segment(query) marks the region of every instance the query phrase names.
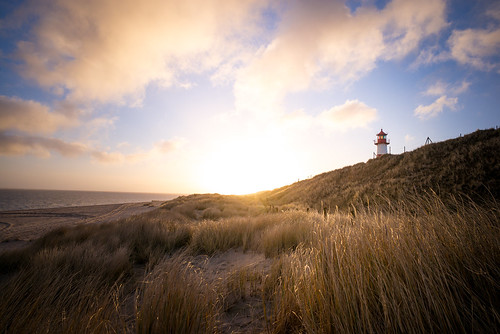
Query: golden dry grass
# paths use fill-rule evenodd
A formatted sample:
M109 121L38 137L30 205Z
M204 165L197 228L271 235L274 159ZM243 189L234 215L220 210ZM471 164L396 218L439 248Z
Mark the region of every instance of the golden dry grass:
M145 276L137 291L136 304L136 333L206 333L215 332L215 323L217 311L217 304L216 293L181 255L165 259L160 263L149 273Z
M407 201L386 203L380 207L363 205L325 216L314 212L296 211L256 214L211 220L196 220L169 208L113 223L56 230L15 255L15 260L7 260L12 253L0 255L6 273L1 281L0 331L4 333L32 332L71 333L112 333L117 332L164 333L217 333L236 329L231 308L255 317L246 331L326 333L393 332L497 332L500 328L499 302L500 260L499 205L493 202L486 206L479 206L467 200L444 204L437 195L430 193L417 196ZM256 270L241 266L214 280L206 280L203 270L191 264L193 256L220 254L231 249L265 254L273 263L267 268Z
M273 325L278 332L301 331L311 333L410 332L497 332L500 323L498 294L500 274L499 232L498 207L488 209L459 205L453 211L446 208L436 196L423 198L395 206L393 211L363 210L347 220L339 215L329 218L328 222L314 230L318 236L313 247L301 246L296 251L284 255L279 283L276 292L271 295L277 305Z
M269 206L279 207L293 205L323 212L325 208L331 212L337 207L345 210L353 203L362 202L366 205L371 202L387 199L391 202L405 199L408 193L420 192L434 190L442 200L447 200L450 195L464 194L472 198L477 202L488 201L492 198L500 198L500 129L480 130L458 138L423 146L413 151L397 155L388 155L318 175L310 179L305 180L271 191L258 194L262 201Z

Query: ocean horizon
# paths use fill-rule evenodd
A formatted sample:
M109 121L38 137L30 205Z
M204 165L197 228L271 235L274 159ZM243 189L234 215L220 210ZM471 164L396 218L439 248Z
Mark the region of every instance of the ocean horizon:
M68 207L127 203L159 201L166 201L179 196L181 194L163 193L116 192L104 191L59 190L20 189L0 189L0 211L7 211L37 209Z

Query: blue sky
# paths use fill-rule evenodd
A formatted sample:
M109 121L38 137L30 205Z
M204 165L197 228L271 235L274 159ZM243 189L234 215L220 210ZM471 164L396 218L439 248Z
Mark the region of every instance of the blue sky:
M88 1L0 1L0 188L67 189L180 193L211 192L242 194L275 188L327 171L372 159L375 135L382 127L389 135L393 155L422 146L428 136L436 142L500 124L500 1L377 1L365 0L339 1L201 0L179 1L152 0L144 1L108 0Z

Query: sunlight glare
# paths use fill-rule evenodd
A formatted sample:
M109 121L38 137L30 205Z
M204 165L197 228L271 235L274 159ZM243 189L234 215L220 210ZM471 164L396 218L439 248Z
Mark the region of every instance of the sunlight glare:
M215 150L207 155L201 171L201 181L203 188L210 192L216 192L222 194L233 194L237 195L253 193L266 190L270 190L297 181L298 165L294 158L293 150L288 149L280 139L273 135L239 139L225 142L217 145Z

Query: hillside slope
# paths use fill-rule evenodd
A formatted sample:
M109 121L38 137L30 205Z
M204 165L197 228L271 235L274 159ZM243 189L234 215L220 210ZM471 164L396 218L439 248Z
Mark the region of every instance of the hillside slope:
M318 175L310 179L301 181L278 189L260 194L263 201L268 205L280 205L295 204L320 210L324 207L345 207L354 202L376 201L385 198L392 200L404 199L405 194L432 190L443 198L455 194L464 194L476 200L500 198L500 130L488 129L475 132L461 137L427 145L410 152L398 155L386 155L380 158Z

